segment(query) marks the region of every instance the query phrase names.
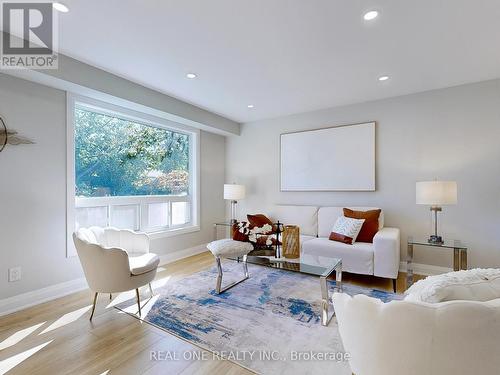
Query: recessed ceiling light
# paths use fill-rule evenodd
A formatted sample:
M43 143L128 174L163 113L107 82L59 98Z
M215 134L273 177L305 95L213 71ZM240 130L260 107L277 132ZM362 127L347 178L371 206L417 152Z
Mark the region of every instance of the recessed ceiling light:
M54 2L53 4L53 8L60 12L65 13L69 12L69 8L65 5L61 3L57 2Z
M247 108L251 109L255 107L254 106L253 104L249 104L248 106L247 104Z
M364 14L363 18L368 21L372 20L378 17L379 14L378 11L372 10L373 11L368 11L368 12Z
M187 73L186 76L187 78L192 79L196 78L198 76L194 73Z
M382 76L381 76L377 79L380 81L385 81L389 79L390 77L386 75Z

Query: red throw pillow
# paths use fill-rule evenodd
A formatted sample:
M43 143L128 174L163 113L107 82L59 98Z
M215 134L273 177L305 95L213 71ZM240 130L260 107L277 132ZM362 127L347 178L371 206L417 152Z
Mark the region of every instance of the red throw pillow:
M233 236L233 240L245 242L250 242L249 238L250 230L250 224L245 222L239 222L234 224L233 224L232 228Z
M248 222L253 226L257 227L261 227L265 225L266 224L273 225L272 221L266 216L267 215L261 214L249 215L251 214L247 215Z
M358 242L362 242L373 243L373 238L379 229L379 217L381 213L381 209L365 211L357 211L346 208L344 208L343 211L345 217L356 219L365 219L365 221L358 236L356 240Z
M272 222L266 215L262 214L258 214L252 215L248 214L247 217L249 223L252 227L256 227L260 228L267 224L274 228L270 231L265 234L271 234L275 232L275 229Z
M329 240L340 242L352 245L352 242L353 238L337 233L333 232L332 231L329 237Z
M259 232L256 236L255 231L257 227L255 227L249 223L245 222L239 222L232 225L232 236L233 240L237 241L248 242L252 243L255 249L268 249L276 245L276 238L267 234ZM249 235L254 234L251 240ZM277 243L281 246L281 240ZM269 239L270 243L267 243ZM273 234L272 230L270 233Z

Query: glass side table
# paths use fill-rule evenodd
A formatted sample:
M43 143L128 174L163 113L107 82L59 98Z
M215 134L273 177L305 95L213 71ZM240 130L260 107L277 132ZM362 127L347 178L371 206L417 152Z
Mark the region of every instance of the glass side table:
M217 240L218 238L218 228L219 226L227 228L229 228L229 236L232 237L232 232L231 234L232 229L233 223L232 223L228 221L220 221L213 224L214 231L214 240Z
M407 289L413 284L413 256L414 246L427 246L440 249L446 249L453 250L453 267L454 271L463 270L467 269L467 247L462 244L459 240L446 240L440 244L430 243L426 238L418 238L408 237L407 246Z

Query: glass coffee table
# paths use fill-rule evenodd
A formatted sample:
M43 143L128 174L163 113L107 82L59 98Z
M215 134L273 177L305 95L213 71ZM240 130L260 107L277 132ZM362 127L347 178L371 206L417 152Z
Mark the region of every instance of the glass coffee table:
M327 326L335 314L329 292L327 279L335 272L336 274L336 281L335 290L342 293L342 260L337 258L333 258L317 256L302 256L297 259L276 258L267 256L255 256L249 255L247 258L247 263L269 267L282 270L302 273L315 276L319 276L319 280L322 300L321 303L321 321L323 326ZM239 261L240 259L233 258L233 260Z

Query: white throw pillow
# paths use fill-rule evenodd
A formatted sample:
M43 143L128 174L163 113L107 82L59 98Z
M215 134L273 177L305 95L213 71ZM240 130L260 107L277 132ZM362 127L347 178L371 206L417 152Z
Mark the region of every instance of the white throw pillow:
M344 216L340 216L336 221L332 229L330 237L331 240L342 242L350 244L354 243L360 232L365 219L358 219L348 218Z
M430 276L413 284L404 294L408 294L404 299L408 301L434 303L457 300L489 301L500 297L500 269L472 269L446 273L441 275Z

